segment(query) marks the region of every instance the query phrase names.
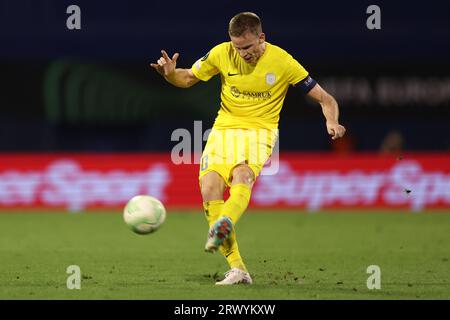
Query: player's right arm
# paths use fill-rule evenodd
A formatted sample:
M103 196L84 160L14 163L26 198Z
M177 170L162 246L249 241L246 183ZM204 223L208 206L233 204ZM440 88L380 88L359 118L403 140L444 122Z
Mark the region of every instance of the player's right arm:
M177 87L184 88L188 88L200 81L193 73L191 69L176 68L176 62L180 54L175 53L171 59L164 50L161 50L162 55L163 56L159 58L156 64L152 63L149 65L153 68L167 80L168 82Z

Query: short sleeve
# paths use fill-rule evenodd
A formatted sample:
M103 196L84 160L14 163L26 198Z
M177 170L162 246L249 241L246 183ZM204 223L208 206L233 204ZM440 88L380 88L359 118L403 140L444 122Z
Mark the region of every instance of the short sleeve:
M204 56L196 61L193 65L191 69L194 75L199 79L203 81L207 81L215 75L220 72L220 49L219 45L212 49Z
M287 60L288 64L288 70L287 72L288 82L290 85L294 85L306 78L309 74L301 64L290 55L289 55Z

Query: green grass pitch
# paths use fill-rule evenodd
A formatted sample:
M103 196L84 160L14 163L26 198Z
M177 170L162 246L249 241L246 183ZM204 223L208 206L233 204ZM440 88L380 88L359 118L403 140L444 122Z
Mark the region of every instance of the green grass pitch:
M224 259L219 253L213 255L203 252L208 227L202 213L182 212L170 212L163 227L154 234L143 236L132 233L125 225L120 214L108 213L0 213L0 299L247 299L450 299L450 214L425 212L416 214L403 212L365 213L347 213L325 212L316 213L274 212L252 212L244 214L237 227L240 249L255 283L249 286L216 287L213 282L228 269ZM65 272L69 265L79 265L82 275L81 290L69 290L65 284L70 275ZM369 290L366 285L369 275L366 268L371 265L378 265L381 270L381 289Z

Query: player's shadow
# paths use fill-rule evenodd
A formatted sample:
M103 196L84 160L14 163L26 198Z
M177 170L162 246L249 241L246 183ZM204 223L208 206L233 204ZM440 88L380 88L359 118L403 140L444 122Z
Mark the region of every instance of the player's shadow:
M185 281L188 282L194 282L200 284L209 284L214 283L223 279L223 274L218 272L217 272L212 273L196 274L191 274L185 277Z

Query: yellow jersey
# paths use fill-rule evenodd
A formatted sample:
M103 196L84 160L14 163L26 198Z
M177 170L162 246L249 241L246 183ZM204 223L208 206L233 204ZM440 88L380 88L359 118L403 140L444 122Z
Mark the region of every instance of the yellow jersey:
M194 75L202 81L207 81L215 75L220 74L221 80L221 105L213 127L218 129L237 128L255 128L278 129L279 116L289 85L294 85L307 77L308 73L303 66L288 53L279 47L266 42L266 49L255 65L245 62L234 48L231 41L219 44L212 49L205 56L194 63L191 69Z

